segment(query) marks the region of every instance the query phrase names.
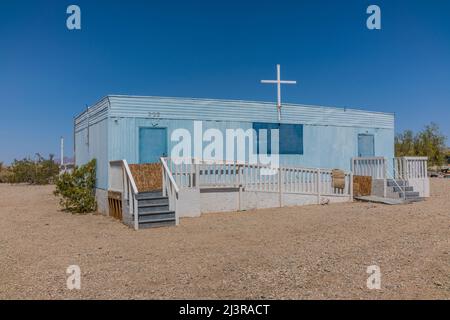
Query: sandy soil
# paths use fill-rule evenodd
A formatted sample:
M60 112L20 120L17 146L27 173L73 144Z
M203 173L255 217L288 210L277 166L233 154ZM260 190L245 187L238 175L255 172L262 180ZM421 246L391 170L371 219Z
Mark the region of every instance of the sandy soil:
M207 214L200 218L182 219L179 227L149 229L136 232L111 218L97 215L76 216L58 211L58 201L52 194L52 187L41 187L0 185L0 298L52 299L169 298L215 298L350 299L419 299L450 298L450 180L432 180L432 198L424 202L399 206L389 206L378 204L356 203L276 209L231 213ZM66 286L66 267L74 264L79 265L82 271L81 290L68 290ZM373 264L381 266L381 290L369 290L366 286L367 277L366 268Z

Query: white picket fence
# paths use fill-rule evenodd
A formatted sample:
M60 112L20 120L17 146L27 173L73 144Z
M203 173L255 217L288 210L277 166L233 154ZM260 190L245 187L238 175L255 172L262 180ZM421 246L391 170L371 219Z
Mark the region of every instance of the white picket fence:
M255 164L220 161L195 161L195 159L183 159L165 158L166 163L176 182L179 188L237 188L241 187L248 191L293 193L306 194L342 196L350 196L352 192L352 182L351 173L345 173L345 186L343 189L333 188L332 170L328 169L312 168L301 168L287 167L273 168L259 164Z

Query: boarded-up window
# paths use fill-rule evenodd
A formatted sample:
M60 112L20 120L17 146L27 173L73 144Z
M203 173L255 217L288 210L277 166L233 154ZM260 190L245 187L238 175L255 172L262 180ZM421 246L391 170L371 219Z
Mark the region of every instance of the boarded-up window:
M283 155L294 154L303 154L303 125L299 124L287 124L265 123L260 123L256 122L258 123L253 123L253 128L256 132L257 140L258 141L257 148L257 152L258 154L267 150L267 154L272 154L272 137L271 130L276 129L280 131L278 131L279 139L279 154L285 154ZM263 134L262 130L266 130L266 135Z

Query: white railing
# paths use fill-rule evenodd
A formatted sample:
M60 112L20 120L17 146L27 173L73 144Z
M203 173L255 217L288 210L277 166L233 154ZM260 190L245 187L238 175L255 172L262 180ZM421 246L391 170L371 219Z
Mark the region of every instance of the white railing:
M358 157L356 158L352 158L352 171L354 175L365 176L370 176L374 179L385 179L386 165L386 161L384 157Z
M415 192L416 190L421 197L430 197L430 184L427 171L428 161L428 157L401 157L394 159L395 177L398 179L402 179L408 181L408 185L413 187Z
M243 188L247 191L288 193L308 194L322 196L349 196L352 192L352 182L351 173L345 173L345 185L343 189L333 188L332 170L327 169L309 168L291 168L287 167L273 168L259 164L254 164L226 161L211 161L207 160L195 161L195 159L183 159L165 158L168 169L172 174L177 185L181 188L222 188L226 187L237 188Z
M398 183L398 181L403 181L405 185L414 187L415 191L419 192L420 196L429 197L429 183L427 169L428 157L408 157L394 158L392 164L383 157L371 157L367 158L352 158L352 171L354 175L370 176L374 179L385 179L385 197L386 195L386 180L388 179L393 180L396 187L406 195L405 188Z
M139 226L138 216L138 203L137 198L138 190L136 184L132 175L128 164L126 160L119 160L115 161L110 161L109 180L109 190L114 191L121 192L124 204L127 204L128 210L129 215L133 217L134 230L138 230ZM126 206L122 206L123 208Z
M403 199L406 201L406 187L408 187L409 186L408 181L399 175L394 163L392 167L387 160L386 163L386 175L384 189L384 197L386 197L387 187L386 180L389 179L393 182L400 192L402 192ZM402 182L399 185L398 181Z
M162 164L162 192L163 196L167 196L169 199L169 210L170 210L175 212L176 224L177 226L179 223L179 215L177 209L177 203L179 195L179 188L174 178L165 158L161 158L160 160Z
M397 174L396 177L401 178L406 180L415 179L423 179L428 178L427 165L428 157L398 157L394 159L394 167Z

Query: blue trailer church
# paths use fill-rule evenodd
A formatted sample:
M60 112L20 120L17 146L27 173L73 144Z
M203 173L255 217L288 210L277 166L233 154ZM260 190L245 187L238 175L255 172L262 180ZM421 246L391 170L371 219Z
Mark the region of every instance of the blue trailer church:
M353 158L370 159L373 178L387 179L384 172L378 178L376 171L383 165L378 159L394 159L394 114L344 108L326 107L283 103L280 116L274 103L248 101L142 96L108 95L75 118L75 165L81 165L93 158L97 159L97 196L99 211L106 214L111 211L110 194L114 192L121 203L121 219L134 228L178 223L179 217L199 215L204 212L243 210L253 208L320 203L325 200L330 202L351 201ZM180 164L174 161L173 149L179 141L173 141L172 133L176 130L182 128L194 136L195 126L200 123L203 131L212 128L224 133L228 129L256 129L279 129L279 170L271 175L262 174L264 166L239 161L202 159ZM140 190L130 167L148 163L158 163L160 187L155 190ZM165 206L144 207L146 197L164 200ZM340 169L343 186L337 186L332 172ZM258 144L255 152L261 152ZM140 212L149 213L141 216Z

